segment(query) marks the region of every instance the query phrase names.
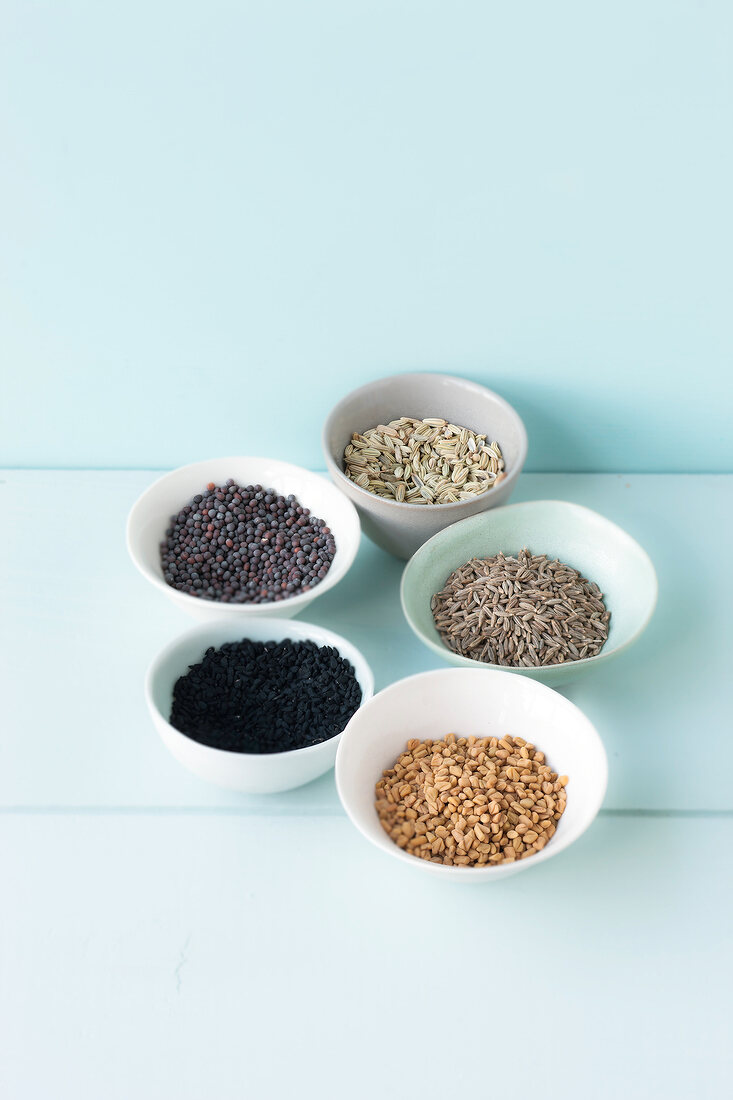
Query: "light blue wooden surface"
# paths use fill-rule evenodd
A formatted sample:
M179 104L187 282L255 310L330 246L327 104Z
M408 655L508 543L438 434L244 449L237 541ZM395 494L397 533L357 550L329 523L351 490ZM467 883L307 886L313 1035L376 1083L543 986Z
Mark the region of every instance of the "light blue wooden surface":
M720 476L527 475L515 499L556 496L594 506L640 539L660 571L660 606L646 637L605 674L567 691L597 724L610 754L610 784L605 808L588 834L554 861L494 886L450 888L384 857L361 838L341 813L330 776L291 794L255 799L209 789L182 771L160 745L144 710L140 680L154 651L190 621L150 588L125 560L125 511L154 474L4 471L0 475L4 527L0 544L0 688L3 702L0 747L0 1004L2 1100L241 1099L443 1099L461 1089L479 1097L514 1095L531 1087L550 1099L717 1100L727 1094L732 1066L730 1052L732 800L725 767L730 745L729 629L731 594L710 562L730 543L733 478ZM378 685L434 664L401 623L395 595L401 566L364 540L356 565L338 589L313 605L307 616L350 636L374 664Z
M557 859L495 886L450 886L406 869L372 848L344 818L205 816L177 813L0 817L0 874L3 884L0 1002L3 1029L0 1087L4 1100L293 1100L441 1100L466 1093L484 1099L535 1093L551 1100L724 1100L730 1086L730 929L732 821L728 818L602 817L580 841Z
M237 0L3 0L0 42L0 241L0 358L6 367L0 411L0 463L15 466L176 466L197 455L271 453L275 420L289 459L310 466L320 463L317 429L339 392L398 370L447 370L491 384L519 407L530 432L529 470L733 471L729 418L733 228L730 64L733 10L730 0L522 0Z

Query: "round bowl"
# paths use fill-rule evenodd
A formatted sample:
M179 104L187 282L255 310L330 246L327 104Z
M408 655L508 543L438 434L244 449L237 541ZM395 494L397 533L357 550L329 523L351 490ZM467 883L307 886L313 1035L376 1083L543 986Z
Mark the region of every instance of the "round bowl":
M344 638L330 631L308 623L254 618L245 623L235 622L202 624L183 634L162 650L150 665L145 682L145 697L155 726L168 750L187 769L204 780L225 788L251 793L272 793L298 787L322 775L333 766L341 734L314 746L273 754L247 754L218 749L200 744L174 728L169 721L175 684L191 665L199 662L207 649L246 638L256 641L310 640L321 646L333 646L353 667L362 692L362 705L372 697L374 684L372 672L363 655Z
M127 547L133 562L145 578L193 617L201 619L237 619L269 617L290 618L333 587L343 578L353 563L360 542L360 527L358 515L353 505L324 478L300 467L272 459L247 457L229 457L198 462L177 469L161 477L141 495L131 509L127 524ZM193 596L179 591L166 583L160 563L159 548L172 517L210 482L221 484L230 477L241 485L260 484L282 495L294 494L302 506L309 508L313 515L324 520L334 534L337 552L324 579L308 591L276 602L260 604L226 603Z
M607 757L599 734L580 710L565 697L539 683L502 672L450 669L423 673L401 680L376 695L353 716L342 735L336 759L336 785L346 813L364 836L379 848L415 868L461 882L490 882L538 866L567 848L590 826L602 803L607 785ZM555 772L568 775L566 809L546 847L530 858L496 866L461 867L436 864L406 853L393 842L380 824L375 807L375 785L385 769L391 767L409 739L440 739L452 732L459 736L518 736L538 746Z
M588 508L564 501L536 501L511 505L455 524L436 535L417 552L404 569L401 585L402 608L409 624L419 639L435 654L454 665L481 670L498 669L551 684L567 682L603 665L630 646L648 625L656 605L658 588L656 574L648 555L635 540L615 524ZM546 554L578 569L585 577L598 584L611 615L607 642L598 655L580 660L536 668L512 668L481 662L457 654L446 647L435 628L431 607L431 597L443 588L449 575L471 559L492 556L501 551L514 557L525 547L536 554Z
M506 502L516 486L527 452L527 437L523 423L516 411L499 395L479 384L446 374L409 373L392 376L370 383L350 393L333 408L324 425L322 444L329 475L357 507L365 533L381 547L400 558L409 558L425 541L450 524ZM401 503L376 496L347 478L344 472L343 453L353 434L403 416L422 418L438 416L497 440L504 456L506 477L499 485L470 500L444 504L422 505Z

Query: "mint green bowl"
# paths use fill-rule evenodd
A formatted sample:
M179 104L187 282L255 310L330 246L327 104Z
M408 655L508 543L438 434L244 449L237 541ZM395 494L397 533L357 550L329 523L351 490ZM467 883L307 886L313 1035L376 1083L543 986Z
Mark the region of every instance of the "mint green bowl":
M503 670L531 677L550 685L575 679L611 660L635 641L649 623L657 601L658 585L653 563L640 545L619 527L589 508L563 501L534 501L496 508L456 523L433 536L411 557L402 575L401 592L402 609L412 630L426 646L449 663L459 666ZM472 660L452 652L442 642L432 620L431 597L442 589L450 573L475 557L484 558L501 552L514 556L525 546L534 554L544 554L568 564L599 585L611 615L608 641L597 656L553 666L515 669Z

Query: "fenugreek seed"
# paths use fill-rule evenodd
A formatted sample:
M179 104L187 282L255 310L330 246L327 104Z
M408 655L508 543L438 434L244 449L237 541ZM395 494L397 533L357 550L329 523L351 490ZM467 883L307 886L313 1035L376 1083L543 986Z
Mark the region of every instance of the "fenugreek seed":
M412 856L450 866L480 866L522 858L540 851L548 842L565 807L566 793L560 779L533 745L512 737L475 739L449 735L442 741L409 741L406 749L375 784L375 805L380 823L397 846ZM450 785L451 796L439 790L443 781ZM552 794L540 791L544 783L551 784ZM490 793L478 792L479 781Z

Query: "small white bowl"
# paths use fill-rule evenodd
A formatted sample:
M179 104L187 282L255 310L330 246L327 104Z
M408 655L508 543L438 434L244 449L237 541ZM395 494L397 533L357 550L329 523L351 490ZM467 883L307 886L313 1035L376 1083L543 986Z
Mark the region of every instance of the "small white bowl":
M141 495L131 509L127 524L127 547L133 562L143 576L188 613L198 619L266 617L290 618L333 587L344 577L354 561L360 542L360 522L354 505L326 479L300 467L272 459L247 457L231 457L202 461L179 468L161 477ZM222 484L230 477L243 486L259 484L284 496L294 494L300 503L329 526L335 538L336 550L332 563L325 577L308 591L271 603L254 604L223 602L196 597L177 590L166 583L160 563L160 546L171 520L196 494L201 493L209 482Z
M156 728L169 751L187 769L201 778L219 786L248 793L270 793L288 790L305 784L327 772L333 766L341 734L314 746L279 753L265 754L238 753L202 745L174 728L169 721L175 683L191 666L201 661L207 649L246 638L255 641L310 640L320 646L333 646L353 667L362 692L362 705L372 697L374 684L372 671L361 653L344 638L326 629L307 623L252 618L246 622L209 623L196 627L180 636L161 651L149 667L145 684L146 701Z
M588 828L600 809L607 785L607 757L599 734L580 710L565 697L540 683L501 671L450 669L422 673L397 682L379 693L355 713L342 735L336 758L336 784L345 811L364 836L379 848L412 867L464 883L492 882L537 866L566 849ZM391 767L409 739L441 739L450 732L460 736L519 736L536 745L556 773L569 775L566 809L551 840L537 855L512 863L480 867L448 866L423 860L400 849L382 828L375 807L375 785L384 770Z

